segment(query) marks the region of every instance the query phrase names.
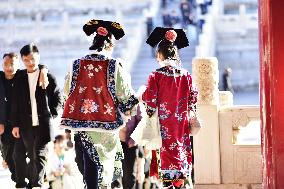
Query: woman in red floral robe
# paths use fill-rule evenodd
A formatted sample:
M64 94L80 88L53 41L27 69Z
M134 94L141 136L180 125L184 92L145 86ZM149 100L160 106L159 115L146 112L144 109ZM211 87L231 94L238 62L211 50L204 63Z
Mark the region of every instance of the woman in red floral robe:
M147 43L154 47L158 42L156 58L161 67L150 74L146 91L142 94L142 99L146 105L147 115L152 116L157 110L162 140L162 147L158 150L152 153L153 157L151 165L151 174L158 176L163 181L164 185L170 188L179 188L182 184L184 179L191 176L192 158L189 123L189 113L193 106L194 107L197 100L197 92L193 89L192 82L192 78L189 72L182 68L178 54L178 49L188 46L188 41L183 30L179 29L163 28L157 27L152 33L147 41Z

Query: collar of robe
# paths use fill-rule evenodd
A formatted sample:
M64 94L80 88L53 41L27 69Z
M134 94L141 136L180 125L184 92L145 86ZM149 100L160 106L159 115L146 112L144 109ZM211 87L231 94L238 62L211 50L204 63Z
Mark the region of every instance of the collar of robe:
M170 59L166 59L164 60L159 62L159 63L161 67L170 66L176 69L181 69L181 67L179 65L179 61L177 60Z

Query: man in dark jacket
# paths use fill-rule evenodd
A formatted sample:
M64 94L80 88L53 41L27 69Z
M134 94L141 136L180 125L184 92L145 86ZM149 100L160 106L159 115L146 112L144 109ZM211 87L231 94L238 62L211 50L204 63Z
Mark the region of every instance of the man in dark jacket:
M233 86L231 81L232 69L230 68L226 68L222 76L223 84L223 90L225 91L229 91L233 93L234 93L234 91Z
M1 89L0 92L4 92L5 104L1 104L1 108L3 108L6 113L4 124L5 127L4 132L1 136L0 145L3 160L2 164L7 167L8 167L11 173L11 178L16 184L16 188L18 188L18 185L22 185L20 182L19 184L16 177L15 168L14 157L17 157L17 154L27 153L24 147L23 142L21 138L15 139L12 134L11 112L12 102L12 97L14 86L15 81L18 76L26 72L18 69L19 65L19 58L17 54L13 52L3 54L3 62L2 67L4 72L0 71L0 82L4 82L3 83L4 90ZM42 65L40 65L41 72L40 83L45 85L40 86L45 89L48 83L47 78L47 74L48 70ZM23 148L21 148L14 152L14 148L15 140L18 140L19 143L22 143ZM26 161L22 162L22 167L26 167ZM25 178L25 174L20 176Z
M1 136L4 132L4 128L5 116L5 107L4 109L5 105L4 107L5 103L5 99L4 88L3 83L0 79L0 134Z
M26 68L25 73L16 78L14 96L13 95L12 114L13 136L17 138L22 138L24 146L26 149L30 161L28 165L28 177L31 188L39 188L42 186L44 177L47 152L47 144L51 139L51 119L58 115L57 110L60 104L60 99L59 90L57 86L55 78L51 74L47 74L49 83L46 89L43 89L38 86L39 76L39 65L40 57L38 49L34 44L30 44L23 47L20 52L22 60L24 63ZM14 160L15 160L17 179L22 179L24 185L25 184L24 179L19 177L24 174L26 170L22 166L22 162L25 161L24 154L17 154ZM22 145L17 142L15 144L15 151L23 147Z
M12 135L12 128L10 119L11 109L11 99L14 79L18 68L19 61L18 56L14 53L6 53L3 57L3 65L2 65L4 72L0 72L0 80L3 84L3 90L4 94L5 102L1 108L5 109L6 114L4 120L5 129L3 134L1 136L1 151L3 159L2 163L4 167L8 167L11 173L11 179L16 183L15 167L13 159L14 145L15 138ZM1 91L2 93L2 88Z

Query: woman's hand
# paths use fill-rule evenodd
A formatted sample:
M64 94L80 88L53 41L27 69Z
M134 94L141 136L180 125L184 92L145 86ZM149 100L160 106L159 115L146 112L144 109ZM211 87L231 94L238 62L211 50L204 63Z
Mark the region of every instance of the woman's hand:
M40 70L39 85L41 87L43 88L41 89L46 89L49 83L47 75L48 71L48 70L47 68L43 68Z
M12 135L16 138L20 138L20 132L19 127L14 127L12 131Z
M4 124L0 124L0 135L2 135L4 133L5 129Z

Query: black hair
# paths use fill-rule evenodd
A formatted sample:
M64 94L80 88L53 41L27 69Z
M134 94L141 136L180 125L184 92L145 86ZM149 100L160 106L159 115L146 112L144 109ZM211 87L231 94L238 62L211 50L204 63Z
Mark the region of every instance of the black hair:
M22 48L20 51L21 57L24 56L26 56L32 53L39 53L38 47L34 44L32 43L27 45L26 45L23 47Z
M112 34L109 33L108 35L104 36L96 34L96 35L93 40L93 42L91 46L90 48L89 46L89 50L97 50L99 52L111 46L113 46L112 38Z
M13 58L17 58L18 59L19 58L17 54L13 52L8 52L10 53L6 53L3 55L3 59L6 57Z
M180 60L178 52L178 49L174 43L169 41L165 39L161 41L157 46L157 52L162 54L165 59L169 59L181 61Z
M56 143L61 142L65 139L63 135L57 135L55 138L54 143Z

